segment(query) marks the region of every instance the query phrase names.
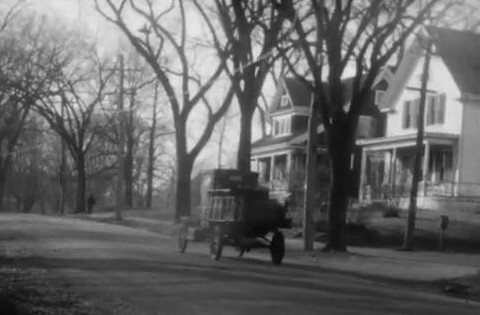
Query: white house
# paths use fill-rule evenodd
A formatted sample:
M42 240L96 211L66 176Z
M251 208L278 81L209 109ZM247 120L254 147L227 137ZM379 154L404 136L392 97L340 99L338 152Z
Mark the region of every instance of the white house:
M269 117L272 122L272 133L252 143L251 170L259 172L259 180L262 185L269 188L271 197L283 200L288 197L290 204L289 208L294 218L294 222L302 222L305 187L306 152L308 133L308 124L310 113L310 108L313 100L310 88L301 80L291 77L287 77L280 80L270 106ZM317 150L317 173L314 177L316 181L316 204L318 208L329 198L330 188L330 165L326 147L326 141L324 127L321 123L317 130L316 144ZM362 110L356 135L357 139L361 139L383 135L383 125L380 121L384 116L374 104L374 93L377 87L370 92L368 103ZM353 179L348 193L353 200L358 196L359 168L358 158L355 158L352 164ZM350 103L353 78L344 78L342 82L345 95L346 107ZM378 88L383 86L379 83Z
M433 44L429 73L425 114L424 151L422 165L422 179L420 183L419 194L425 207L438 205L440 200L468 198L480 201L480 34L430 27L427 33ZM425 50L419 42L415 41L406 52L402 60L394 72L387 68L382 78L383 91L377 91L376 100L377 105L386 115L386 126L384 136L356 141L362 149L360 188L359 197L362 201L393 199L400 200L408 195L411 183L416 140L421 81L425 58Z

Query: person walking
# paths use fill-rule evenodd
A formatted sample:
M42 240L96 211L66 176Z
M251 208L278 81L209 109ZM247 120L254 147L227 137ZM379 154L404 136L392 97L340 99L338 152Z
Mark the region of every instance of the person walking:
M96 204L96 200L92 193L90 193L88 198L87 201L87 213L91 214L92 212L93 214L93 208L95 205Z

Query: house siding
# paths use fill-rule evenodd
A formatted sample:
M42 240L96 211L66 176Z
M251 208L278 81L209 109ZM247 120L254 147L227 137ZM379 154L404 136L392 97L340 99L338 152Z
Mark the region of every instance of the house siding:
M309 117L307 116L294 115L293 117L292 115L292 132L299 132L306 131L307 129Z
M464 107L463 131L460 143L460 147L459 164L460 168L458 194L466 196L480 196L480 101L466 101Z
M480 74L476 66L478 58L478 48L472 52L471 46L465 55L463 46L442 42L445 38L434 37L434 51L430 62L425 115L424 154L421 162L422 178L419 189L418 207L446 211L453 208L472 209L480 210L480 95L477 91ZM418 43L412 42L393 77L389 81L390 85L383 97L379 107L386 115L386 135L377 140L362 140L358 142L363 148L361 166L360 199L369 202L373 200L394 201L403 208L408 202L407 194L411 189L413 162L417 132L415 112L417 112L421 93L421 85L425 60L424 53ZM470 43L471 34L463 37L464 43L473 46L478 45L480 38L475 34L475 43ZM407 117L407 102L416 106ZM450 44L447 50L438 43ZM449 36L446 40L456 42L456 38Z
M430 65L430 77L428 83L428 90L446 94L445 117L444 124L430 125L425 126L425 132L436 132L449 133L458 135L461 133L462 121L462 104L459 100L462 95L453 78L449 72L442 59L437 56L433 56ZM405 114L405 102L416 99L420 97L420 89L424 58L422 57L416 67L407 84L407 88L403 90L397 102L394 106L395 110L389 113L387 119L387 136L393 136L406 135L416 133L416 128L411 128L405 129L403 125L403 118Z

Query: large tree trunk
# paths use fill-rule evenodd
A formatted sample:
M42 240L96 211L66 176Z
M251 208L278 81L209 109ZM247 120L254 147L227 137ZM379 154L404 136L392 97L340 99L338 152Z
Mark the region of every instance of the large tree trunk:
M6 185L7 173L6 169L2 170L1 169L0 180L0 212L2 212L6 211L6 205L5 200L7 195L6 190Z
M151 209L152 205L153 185L154 170L155 156L155 139L157 119L157 111L158 89L158 80L155 85L154 98L152 109L152 124L150 129L149 140L148 158L147 175L147 184L146 207L147 209Z
M180 222L181 217L187 216L191 216L191 173L192 171L194 158L188 155L187 151L186 126L186 122L181 120L176 120L176 155L177 161L175 193L175 222Z
M133 90L131 94L130 105L130 109L128 115L128 121L126 125L127 137L126 146L125 165L124 169L125 171L124 175L125 183L125 205L130 208L133 207L133 168L134 142L134 129L133 110L135 102L135 93Z
M179 222L181 217L187 216L191 216L191 174L193 166L193 160L186 155L180 156L177 155L177 177L175 193L176 206L175 217L175 221Z
M86 178L85 163L83 154L78 154L76 161L77 177L77 181L76 204L76 208L75 213L81 213L85 212L86 208L85 195L86 197Z
M10 167L10 160L11 162L10 156L7 155L6 157L1 157L0 155L0 212L3 212L7 210L6 208L7 186L6 184ZM11 152L7 150L7 154Z
M306 158L305 191L304 199L303 238L303 249L306 251L312 251L314 247L313 244L314 232L313 219L313 215L316 205L316 191L318 188L316 184L318 175L317 166L317 131L319 122L318 117L318 113L320 106L319 96L315 96L315 100L310 109L310 115L308 125L308 136L306 152Z
M329 154L331 162L332 172L332 183L330 196L329 225L327 242L325 250L346 251L345 233L346 231L346 216L348 205L348 201L352 178L352 173L350 167L351 156L353 148L354 133L351 131L355 129L342 113L342 119L334 120L328 131L328 138Z
M251 163L251 145L252 131L251 133L253 115L255 107L252 106L253 110L248 109L243 106L241 107L245 108L241 113L241 118L240 135L237 156L237 169L245 172L250 171Z
M64 139L60 138L61 144L61 160L60 164L59 181L60 194L59 207L59 213L62 217L65 213L66 193L66 145ZM63 113L62 116L63 118Z
M154 148L155 142L155 126L154 128L155 122L152 126L150 134L149 145L148 155L147 178L147 185L146 204L146 208L150 210L152 206L153 184L154 171L155 155L154 157L155 151L155 146Z

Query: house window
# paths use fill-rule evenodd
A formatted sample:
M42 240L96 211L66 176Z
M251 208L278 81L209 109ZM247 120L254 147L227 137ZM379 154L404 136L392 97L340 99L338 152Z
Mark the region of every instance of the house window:
M445 119L445 113L446 95L442 93L443 94L427 95L425 107L425 124L428 125L443 124ZM403 129L416 128L418 125L418 118L419 112L420 98L419 98L405 102L403 117Z
M406 129L412 128L416 128L418 124L419 104L420 99L416 99L414 100L407 101L404 103L403 122L403 128Z
M267 158L263 158L258 160L258 165L259 181L262 182L269 182L270 180L271 159L270 157L269 157Z
M289 105L289 100L288 95L283 95L281 98L281 107L285 107Z
M273 125L274 123L273 133L274 135L278 135L279 134L279 130L280 124L278 120L274 120Z
M444 124L445 114L446 95L443 93L441 94L431 95L427 97L426 108L426 125Z
M445 150L441 151L432 151L430 155L429 164L429 178L431 182L436 183L440 182L451 181L453 177L453 154L452 150Z
M291 118L289 117L286 117L282 118L275 118L274 121L274 128L273 135L277 136L280 135L285 135L290 133L291 131Z
M380 106L382 105L382 102L384 97L386 93L386 91L381 90L377 90L375 93L375 105Z

